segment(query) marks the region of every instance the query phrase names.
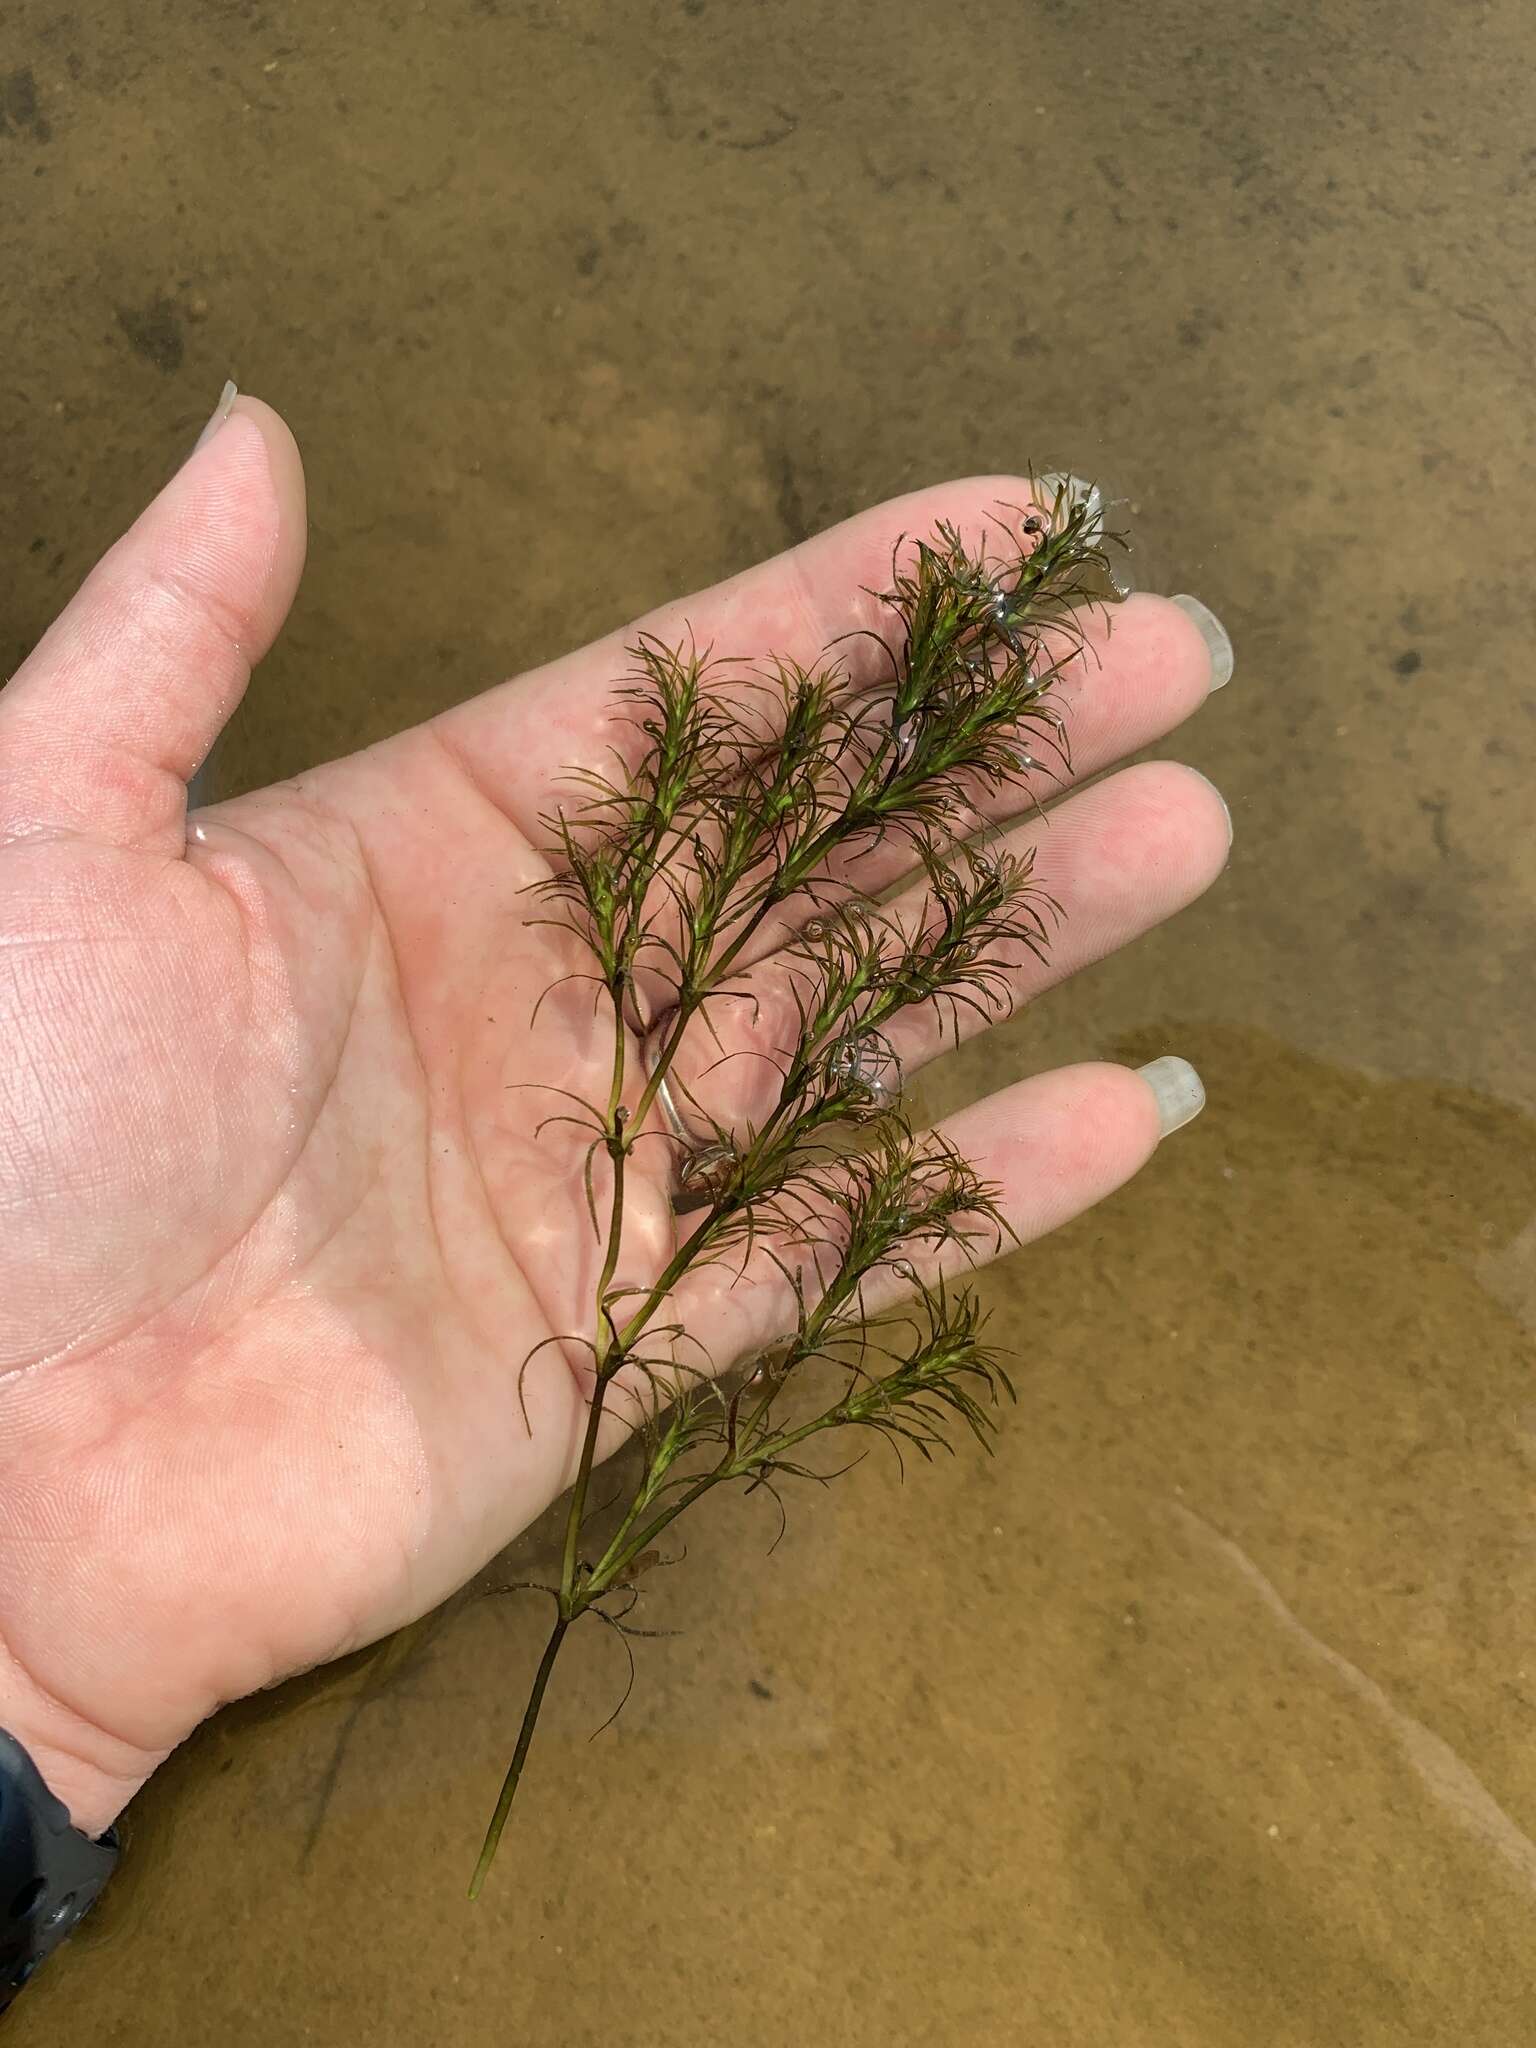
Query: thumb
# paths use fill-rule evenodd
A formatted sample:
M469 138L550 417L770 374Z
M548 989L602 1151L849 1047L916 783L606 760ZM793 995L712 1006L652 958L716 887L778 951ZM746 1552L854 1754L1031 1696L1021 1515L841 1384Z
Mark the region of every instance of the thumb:
M291 606L306 550L302 464L292 435L276 413L256 399L237 398L231 384L191 457L93 571L0 696L0 840L64 831L115 844L179 854L184 845L186 786L244 693L253 664L268 650Z

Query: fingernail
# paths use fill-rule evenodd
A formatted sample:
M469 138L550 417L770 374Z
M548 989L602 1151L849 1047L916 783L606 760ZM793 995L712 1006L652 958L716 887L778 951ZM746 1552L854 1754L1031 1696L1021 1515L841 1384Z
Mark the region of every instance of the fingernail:
M238 393L238 388L233 380L227 380L223 388L218 404L194 445L193 455L211 440L227 418Z
M1226 823L1228 849L1233 845L1234 830L1231 811L1221 791L1213 781L1196 768L1190 771L1199 776L1204 781L1220 803Z
M1209 686L1211 692L1221 689L1229 682L1234 671L1234 653L1230 637L1215 614L1197 598L1187 594L1177 594L1170 600L1190 618L1205 641L1211 662L1211 680Z
M1165 1056L1154 1060L1137 1070L1152 1092L1157 1105L1161 1138L1165 1138L1188 1124L1200 1113L1205 1103L1205 1091L1199 1075L1190 1063L1179 1057Z

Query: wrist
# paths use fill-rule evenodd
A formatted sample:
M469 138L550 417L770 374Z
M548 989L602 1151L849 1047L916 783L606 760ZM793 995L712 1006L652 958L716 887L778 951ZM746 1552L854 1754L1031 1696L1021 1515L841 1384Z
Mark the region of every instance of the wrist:
M169 1752L148 1752L105 1731L45 1691L29 1675L0 1640L0 1726L24 1747L50 1792L68 1809L73 1826L94 1839L104 1832Z

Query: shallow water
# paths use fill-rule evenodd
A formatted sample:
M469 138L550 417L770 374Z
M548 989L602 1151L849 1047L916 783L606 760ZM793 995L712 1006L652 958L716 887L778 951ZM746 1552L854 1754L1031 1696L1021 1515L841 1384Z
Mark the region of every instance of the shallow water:
M1 655L19 657L95 555L188 446L228 374L285 409L307 453L314 534L305 591L217 762L232 789L352 747L918 481L1031 461L1103 472L1133 503L1143 582L1205 596L1234 632L1238 674L1177 742L1227 793L1237 824L1232 870L1203 905L945 1068L925 1092L935 1110L1057 1059L1184 1053L1205 1074L1211 1106L1129 1190L986 1283L1020 1356L1021 1401L998 1454L898 1482L875 1462L798 1510L770 1563L771 1516L733 1507L652 1594L636 1695L592 1746L622 1675L610 1639L580 1641L557 1680L513 1835L478 1908L462 1890L542 1635L536 1605L468 1603L389 1649L225 1714L168 1766L132 1810L133 1850L105 1908L16 2007L16 2043L1023 2043L1095 2048L1524 2042L1536 2027L1536 1519L1536 1265L1531 626L1533 185L1530 12L1520 6L1041 1L1008 9L452 0L437 6L12 2L0 47L0 263L5 271Z

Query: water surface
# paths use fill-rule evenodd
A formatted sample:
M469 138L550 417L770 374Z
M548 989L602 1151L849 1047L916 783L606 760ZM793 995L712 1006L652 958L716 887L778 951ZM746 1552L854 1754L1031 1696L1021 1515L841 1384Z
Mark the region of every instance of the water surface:
M133 1809L134 1848L106 1909L15 2010L16 2042L755 2044L814 2041L1200 2048L1529 2041L1536 1878L1536 1528L1532 755L1532 17L1518 5L1062 0L971 11L909 4L248 4L11 0L1 52L4 655L17 656L193 437L228 374L285 409L308 456L314 536L304 593L218 761L225 788L254 784L369 740L895 491L956 473L1055 462L1103 472L1133 501L1145 581L1199 592L1231 625L1239 671L1177 744L1225 789L1237 822L1232 870L1206 903L942 1070L926 1091L936 1110L1058 1059L1185 1054L1206 1076L1211 1107L1131 1189L986 1283L1018 1354L1021 1403L993 1463L969 1455L903 1486L877 1461L798 1510L771 1561L772 1513L727 1509L653 1593L637 1691L619 1724L589 1746L623 1676L602 1632L567 1657L496 1880L473 1911L462 1890L542 1635L537 1605L470 1603L391 1651L229 1712L178 1755Z

